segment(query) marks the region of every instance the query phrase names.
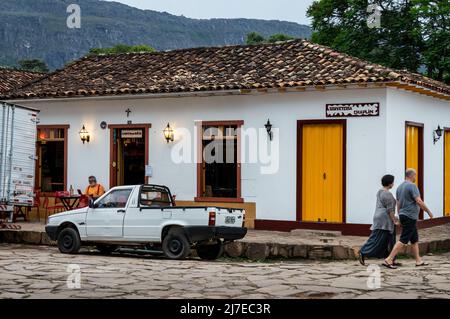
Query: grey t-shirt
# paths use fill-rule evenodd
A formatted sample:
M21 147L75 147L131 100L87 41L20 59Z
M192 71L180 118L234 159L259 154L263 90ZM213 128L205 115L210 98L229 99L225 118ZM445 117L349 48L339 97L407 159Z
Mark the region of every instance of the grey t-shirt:
M417 186L409 181L406 181L398 187L396 195L397 195L397 200L399 203L399 215L403 215L415 220L417 220L419 217L420 208L416 202L415 199L420 196L420 192Z
M395 213L396 201L394 197L391 192L381 189L377 194L377 199L376 208L373 220L373 224L370 230L387 230L392 233L394 230L394 224L390 216L390 213L393 212Z

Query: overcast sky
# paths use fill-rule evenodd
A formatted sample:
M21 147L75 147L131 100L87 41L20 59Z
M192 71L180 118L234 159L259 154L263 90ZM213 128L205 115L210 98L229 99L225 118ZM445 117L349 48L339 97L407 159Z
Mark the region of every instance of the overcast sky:
M177 15L183 15L187 17L198 18L253 18L271 20L269 19L282 20L296 22L303 24L309 24L309 20L306 16L306 10L313 0L114 0L119 2L142 9L149 9L159 11L165 11Z

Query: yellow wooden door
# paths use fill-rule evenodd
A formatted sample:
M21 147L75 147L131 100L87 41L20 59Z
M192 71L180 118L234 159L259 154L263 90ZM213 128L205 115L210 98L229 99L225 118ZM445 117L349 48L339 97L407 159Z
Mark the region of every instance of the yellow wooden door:
M324 203L323 199L324 193L323 176L323 164L324 156L323 151L324 131L317 125L303 125L302 170L302 221L314 221L316 222L324 217Z
M324 219L328 222L343 222L343 186L343 141L343 126L338 124L333 124L331 125L326 125L324 129L324 169Z
M445 132L445 137L444 141L445 147L444 151L445 153L445 160L444 177L445 175L444 184L445 189L444 202L444 212L445 216L450 216L450 132Z
M339 124L312 124L303 126L302 137L302 221L325 222L343 222L342 202L343 198L343 190L342 186L343 178L343 126Z
M411 126L407 126L406 131L406 164L407 168L412 168L416 170L417 174L416 185L419 186L419 177L422 172L420 172L419 163L419 145L420 131L419 127Z

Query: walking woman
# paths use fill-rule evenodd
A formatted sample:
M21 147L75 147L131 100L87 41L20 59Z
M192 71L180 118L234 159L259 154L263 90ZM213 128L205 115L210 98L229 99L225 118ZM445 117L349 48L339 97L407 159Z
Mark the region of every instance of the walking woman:
M396 205L396 201L393 195L390 191L393 187L395 178L391 175L385 175L382 179L382 184L383 188L378 191L375 212L371 229L372 232L368 240L361 248L359 256L359 260L362 265L365 265L365 258L369 257L380 258L386 258L395 245L396 240L395 227L398 223L398 221L395 215Z

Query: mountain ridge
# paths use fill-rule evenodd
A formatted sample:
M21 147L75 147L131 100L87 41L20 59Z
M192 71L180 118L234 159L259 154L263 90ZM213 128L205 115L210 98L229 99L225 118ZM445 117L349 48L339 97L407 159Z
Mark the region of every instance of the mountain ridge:
M184 49L185 48L244 44L246 35L250 32L258 32L266 36L276 33L282 33L299 38L308 38L312 32L309 27L295 23L275 20L239 19L193 19L151 10L142 10L119 3L95 0L0 0L0 65L15 66L19 60L38 58L44 60L52 70L63 66L67 63L83 56L93 47L110 47L120 43L129 45L146 44L160 50ZM69 15L66 11L68 6L74 3L81 6L81 29L69 29L65 24Z

